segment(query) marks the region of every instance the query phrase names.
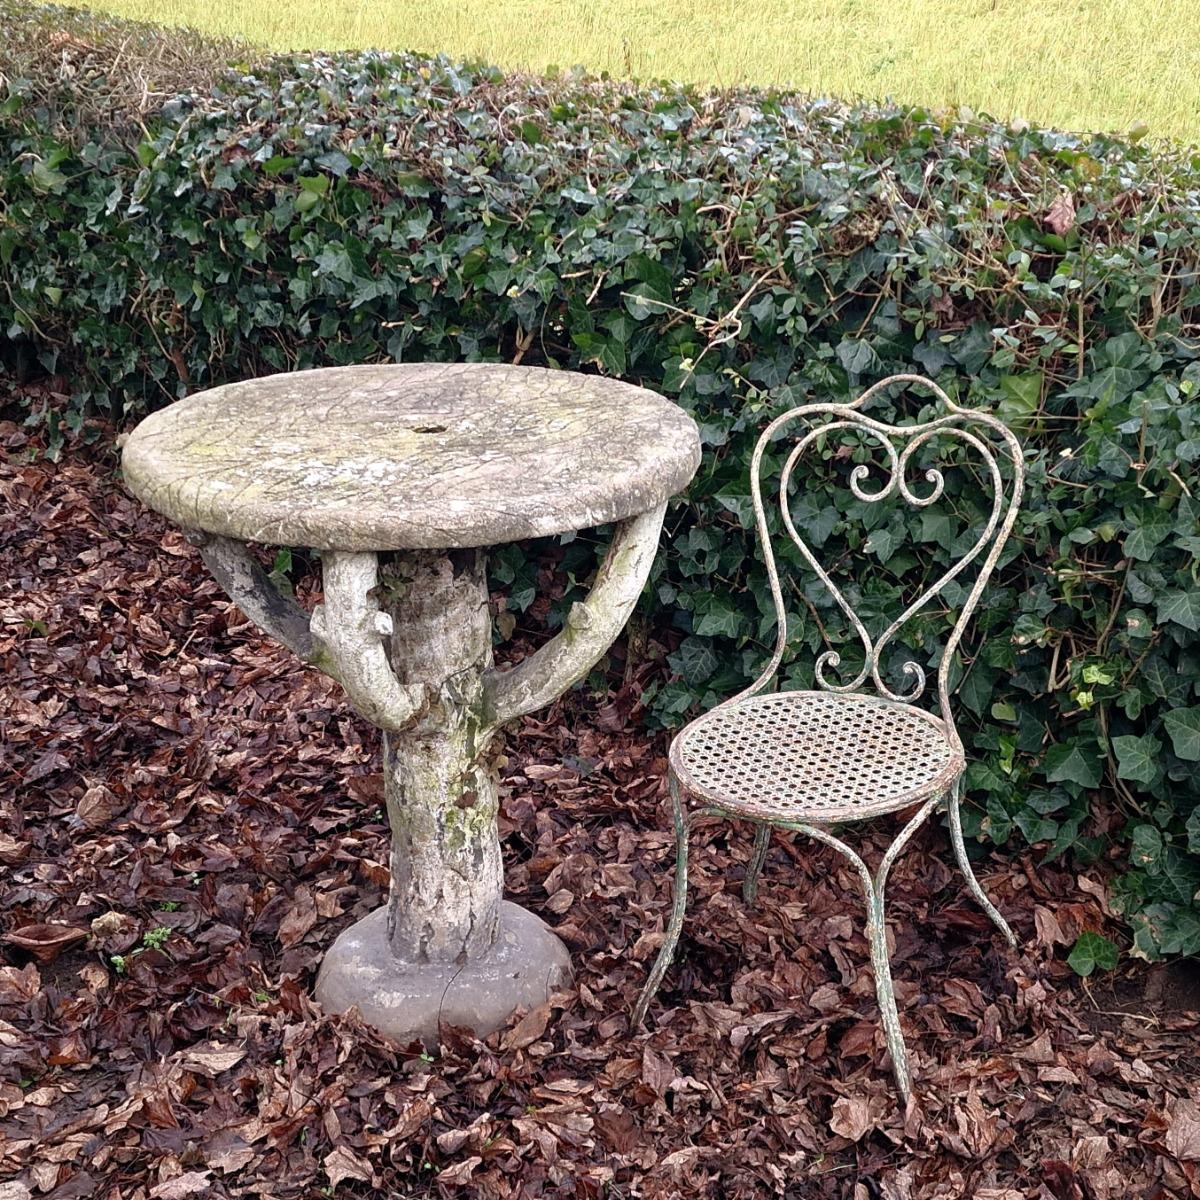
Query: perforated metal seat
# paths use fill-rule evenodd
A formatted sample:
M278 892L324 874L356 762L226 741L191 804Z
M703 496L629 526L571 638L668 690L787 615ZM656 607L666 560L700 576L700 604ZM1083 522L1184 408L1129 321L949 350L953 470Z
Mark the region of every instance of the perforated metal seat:
M862 819L898 810L945 792L964 769L963 757L950 745L942 720L918 708L863 695L796 691L753 697L719 707L688 725L671 743L670 763L685 791L730 813L763 820L798 821L822 825Z

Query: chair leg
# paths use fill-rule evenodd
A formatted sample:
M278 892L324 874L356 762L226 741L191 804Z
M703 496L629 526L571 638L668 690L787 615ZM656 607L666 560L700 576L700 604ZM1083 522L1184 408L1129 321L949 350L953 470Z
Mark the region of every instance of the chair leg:
M967 856L962 832L960 810L961 780L955 782L948 799L948 806L952 843L955 855L968 887L977 901L1013 948L1017 948L1017 940L1007 923L988 897L975 876Z
M903 1103L907 1104L911 1094L911 1082L906 1049L896 1004L889 959L884 904L886 882L891 868L901 851L939 802L936 797L924 803L893 841L873 876L863 860L850 846L824 829L800 823L785 826L804 833L840 852L855 868L859 876L867 906L867 933L875 979L878 1005L898 1092Z
M678 781L672 776L669 782L677 847L676 868L672 910L662 946L633 1011L632 1026L639 1027L644 1021L650 1002L656 993L672 961L684 920L687 892L687 868L689 823L684 812Z
M901 1101L906 1105L911 1093L910 1077L906 1047L901 1028L890 967L882 889L873 883L865 890L868 913L867 932L881 1020L892 1063L894 1076Z
M756 828L754 847L743 885L743 896L746 904L752 904L756 901L758 881L768 850L771 831L771 826L761 822Z

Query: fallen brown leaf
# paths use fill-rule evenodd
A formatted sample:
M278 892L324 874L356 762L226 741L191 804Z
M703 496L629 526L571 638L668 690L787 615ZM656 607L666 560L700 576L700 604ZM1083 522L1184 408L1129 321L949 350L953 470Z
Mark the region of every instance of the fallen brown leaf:
M148 1194L154 1200L184 1200L188 1197L206 1193L211 1190L211 1171L187 1171L152 1187Z
M829 1126L834 1133L855 1143L877 1125L872 1116L868 1099L862 1096L842 1097L834 1101Z
M180 1063L185 1069L212 1077L232 1068L242 1061L247 1054L245 1047L225 1046L215 1043L198 1043L183 1054Z
M49 964L59 957L66 949L87 939L88 931L72 926L45 923L36 923L23 926L3 935L4 942L26 951L42 964Z
M502 1043L505 1049L523 1049L542 1037L549 1022L551 1009L549 1004L542 1004L533 1008L518 1021L504 1038Z
M1169 1123L1165 1137L1167 1149L1177 1159L1184 1161L1200 1160L1200 1106L1194 1099L1178 1098L1171 1104L1169 1111Z
M348 1178L370 1183L372 1178L372 1171L369 1164L345 1146L338 1146L323 1158L323 1166L331 1187L336 1189L341 1182Z

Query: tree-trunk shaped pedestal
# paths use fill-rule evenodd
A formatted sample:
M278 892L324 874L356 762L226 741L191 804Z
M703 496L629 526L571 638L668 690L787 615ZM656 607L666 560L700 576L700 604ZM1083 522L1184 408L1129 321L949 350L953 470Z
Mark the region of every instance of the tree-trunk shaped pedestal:
M125 444L123 463L127 484L143 501L185 527L214 576L247 616L307 662L339 680L357 711L383 731L383 774L392 841L389 902L342 932L326 956L317 983L317 998L332 1012L357 1006L364 1019L396 1038L435 1041L439 1020L490 1033L519 1006L537 1004L571 976L567 950L540 918L504 899L493 757L495 736L505 724L548 703L585 675L623 628L652 566L667 499L687 484L700 460L696 427L678 407L640 388L601 378L536 368L433 364L342 368L279 375L198 393L143 421ZM614 522L613 538L590 595L572 608L562 632L530 657L505 671L493 666L486 546ZM276 589L247 542L309 547L321 551L324 599L311 615Z

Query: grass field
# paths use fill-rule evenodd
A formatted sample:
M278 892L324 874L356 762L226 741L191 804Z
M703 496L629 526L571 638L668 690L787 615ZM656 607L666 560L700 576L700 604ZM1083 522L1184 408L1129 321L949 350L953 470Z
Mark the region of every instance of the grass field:
M844 97L884 97L930 105L959 104L1004 117L1083 130L1120 130L1144 123L1155 133L1200 140L1200 0L635 0L291 0L96 0L90 6L127 16L190 24L206 31L240 35L281 49L358 48L412 49L478 57L511 69L581 65L620 76L667 77L716 86L746 83L781 85Z

